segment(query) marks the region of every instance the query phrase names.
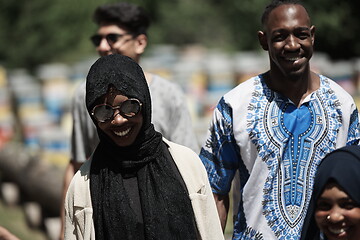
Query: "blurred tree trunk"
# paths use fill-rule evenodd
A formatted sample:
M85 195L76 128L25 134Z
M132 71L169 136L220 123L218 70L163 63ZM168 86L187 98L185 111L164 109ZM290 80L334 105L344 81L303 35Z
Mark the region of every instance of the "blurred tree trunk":
M3 179L13 182L19 185L20 190L25 197L25 201L35 201L40 204L45 214L51 216L58 216L60 211L61 197L63 173L63 170L31 156L18 146L9 145L0 151L0 171Z

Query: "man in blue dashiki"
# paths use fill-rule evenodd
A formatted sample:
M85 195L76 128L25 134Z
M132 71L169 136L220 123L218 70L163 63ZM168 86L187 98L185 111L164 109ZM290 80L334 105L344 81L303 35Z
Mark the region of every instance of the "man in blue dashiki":
M310 24L310 19L306 10L301 4L292 0L274 0L265 10L262 18L263 30L258 32L259 41L263 49L269 52L270 67L269 71L252 78L239 85L222 97L214 111L206 142L201 151L200 156L207 170L224 230L229 206L229 192L235 172L239 169L240 177L240 190L241 198L234 226L233 239L255 239L259 240L286 239L299 239L304 219L312 191L313 180L319 163L324 156L335 149L346 145L359 144L360 135L359 128L359 115L355 104L351 96L331 79L311 71L309 61L313 53L315 27Z

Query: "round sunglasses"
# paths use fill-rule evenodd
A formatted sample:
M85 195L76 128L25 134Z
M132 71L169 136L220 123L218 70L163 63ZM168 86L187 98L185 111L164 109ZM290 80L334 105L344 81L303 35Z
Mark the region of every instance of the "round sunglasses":
M116 116L115 114L116 110L119 110L118 114L125 118L131 118L137 115L141 110L142 104L139 100L134 98L131 98L126 100L119 105L114 107L110 105L106 104L100 104L95 106L92 111L91 114L98 122L105 122Z
M91 36L90 40L91 40L95 47L98 47L100 44L103 38L105 38L109 45L113 45L115 43L121 38L126 35L131 35L128 33L123 34L109 33L111 34L104 35L96 34L92 36Z

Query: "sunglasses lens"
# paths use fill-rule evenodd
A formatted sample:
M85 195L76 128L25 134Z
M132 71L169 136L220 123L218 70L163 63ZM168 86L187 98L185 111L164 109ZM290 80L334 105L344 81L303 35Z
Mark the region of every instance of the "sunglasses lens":
M90 38L92 42L96 47L100 45L102 38L102 36L98 35L94 35Z
M117 43L118 38L122 36L119 34L108 34L107 36L106 34L106 39L109 43L114 44L116 41Z
M111 106L105 105L101 105L94 108L93 113L94 116L98 121L103 122L109 119L113 116L114 112L114 111Z
M124 101L121 106L120 110L121 114L122 115L126 117L133 117L140 112L141 106L139 101L133 99L129 99L129 100Z

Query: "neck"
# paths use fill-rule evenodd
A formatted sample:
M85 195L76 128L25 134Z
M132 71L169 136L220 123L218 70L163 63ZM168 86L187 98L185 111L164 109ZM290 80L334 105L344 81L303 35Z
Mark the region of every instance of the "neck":
M318 89L319 89L320 85L320 80L317 74L311 71L309 71L305 74L293 77L291 76L285 76L282 74L277 74L273 71L270 71L265 74L265 81L267 85L270 89L279 93L285 96L291 100L298 108L307 96Z
M144 72L145 77L148 84L150 84L152 82L153 76L152 74L148 72Z

